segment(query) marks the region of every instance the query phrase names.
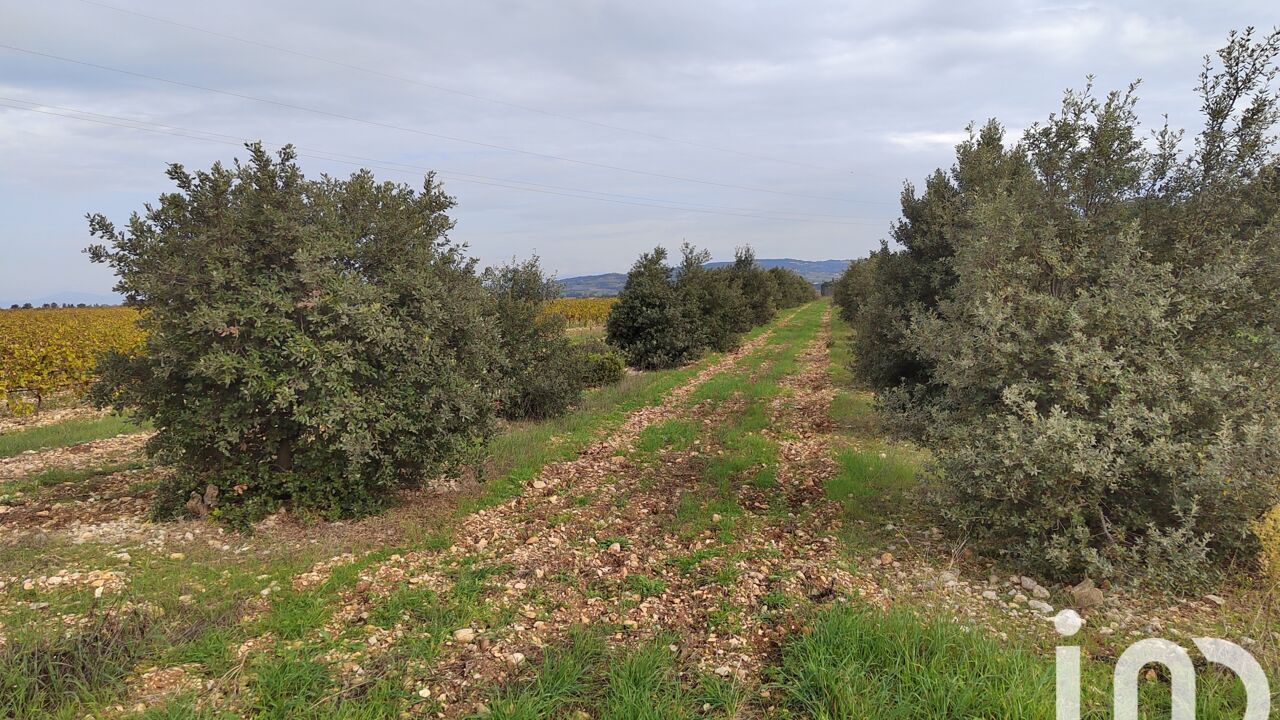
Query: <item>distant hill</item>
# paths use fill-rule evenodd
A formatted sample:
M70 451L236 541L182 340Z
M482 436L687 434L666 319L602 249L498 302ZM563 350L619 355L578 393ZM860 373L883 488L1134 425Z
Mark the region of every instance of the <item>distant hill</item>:
M625 273L609 273L605 274L556 279L563 286L562 293L564 297L604 297L617 295L625 283L626 277Z
M563 295L567 297L592 297L617 295L625 283L626 273L609 273L557 279L563 286ZM778 259L757 259L758 264L763 268L782 267L794 270L807 280L816 285L839 276L849 264L849 260L830 260L812 261L787 258ZM716 261L705 265L712 268L730 265L731 261Z
M31 303L35 308L48 303L69 304L74 305L82 303L88 305L118 305L123 302L122 298L114 294L65 291L34 298L8 298L0 297L0 307L6 308L13 304Z
M758 259L757 264L766 269L781 267L793 270L812 283L817 284L836 278L843 272L850 262L849 260L828 260L812 261L787 258L780 259ZM729 261L717 261L706 264L710 268L727 266L733 263Z

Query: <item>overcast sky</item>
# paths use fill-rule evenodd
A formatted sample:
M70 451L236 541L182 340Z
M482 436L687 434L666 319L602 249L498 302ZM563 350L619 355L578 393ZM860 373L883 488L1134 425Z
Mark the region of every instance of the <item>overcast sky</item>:
M0 75L0 304L39 299L58 292L109 293L110 271L87 263L85 212L102 212L119 221L172 187L162 173L168 161L199 168L244 154L239 138L300 146L306 173L350 174L358 156L381 177L420 185L423 168L435 168L458 201L454 236L486 263L537 252L561 277L624 270L641 250L688 240L728 259L735 245L750 243L761 257L850 258L865 255L886 234L902 184L949 162L967 123L993 117L1018 130L1056 109L1064 88L1080 86L1091 72L1105 91L1141 77L1143 118L1153 126L1163 113L1192 130L1198 124L1193 87L1203 55L1219 47L1230 28L1280 23L1274 2L1013 3L646 0L642 2L567 0L438 2L321 0L185 2L122 0L0 0Z

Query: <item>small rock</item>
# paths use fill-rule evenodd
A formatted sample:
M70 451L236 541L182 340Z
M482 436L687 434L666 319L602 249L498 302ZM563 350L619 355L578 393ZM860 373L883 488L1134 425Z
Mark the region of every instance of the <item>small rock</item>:
M726 666L721 666L715 669L716 674L722 677L726 677L732 673L731 669Z
M545 481L539 480L534 480L531 486L535 489L544 489L547 485Z
M180 552L169 553L168 559L176 561L180 561L185 559L185 554Z
M1032 589L1032 594L1035 598L1042 599L1046 599L1050 597L1050 593L1049 590L1042 586L1038 585Z
M1101 604L1105 599L1102 591L1095 586L1091 579L1087 578L1071 589L1072 596L1077 606L1081 609L1087 609Z
M719 523L722 519L720 514L716 513L714 513L711 517L712 522L715 523Z
M609 552L614 553L620 553L622 549L620 543L614 542L608 548Z
M1028 606L1032 609L1046 615L1050 615L1054 613L1054 608L1050 605L1040 600L1033 599L1033 600L1028 601Z
M884 552L880 557L880 564L886 566L891 565L894 560L894 556L888 552Z
M1016 593L1012 599L1012 603L1027 603L1028 599L1026 595L1020 593Z
M475 630L468 628L461 628L453 632L453 637L455 641L462 643L469 643L473 642L476 636Z
M506 662L509 667L516 668L525 662L525 656L521 653L517 652L513 652L506 657Z
M994 601L998 600L999 596L996 592L991 590L987 590L982 593L982 597L987 600Z
M1226 602L1225 599L1220 596L1213 594L1208 594L1203 597L1209 601L1216 605L1221 606L1225 605Z
M956 575L952 572L944 571L939 575L939 581L944 584L954 582L958 579Z

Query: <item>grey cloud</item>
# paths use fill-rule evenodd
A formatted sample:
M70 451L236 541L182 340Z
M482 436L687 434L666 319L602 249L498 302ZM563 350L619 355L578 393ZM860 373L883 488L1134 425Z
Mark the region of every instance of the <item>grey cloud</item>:
M736 244L753 243L762 256L847 257L863 255L886 234L901 184L950 162L951 146L967 124L994 116L1022 128L1056 108L1062 90L1094 72L1103 90L1144 77L1142 111L1151 123L1167 111L1178 125L1195 123L1192 87L1201 55L1214 50L1229 28L1274 21L1269 5L1148 2L1126 4L757 2L413 2L315 2L164 4L110 0L124 7L420 80L602 122L827 168L822 170L715 152L517 110L192 32L71 0L6 5L0 23L1 43L448 135L651 171L858 201L840 202L779 196L618 172L454 143L0 50L0 96L439 169L459 202L456 236L487 262L536 250L564 274L623 270L641 249L688 239L725 258ZM0 108L0 303L66 290L103 291L110 280L78 252L86 242L83 213L98 210L120 218L169 188L161 171L168 160L196 167L244 154L234 147ZM733 206L766 215L782 212L847 216L847 226L755 219L592 201L469 183L451 171L703 205ZM304 158L306 171L348 174L348 164ZM416 174L377 170L379 175L416 184Z

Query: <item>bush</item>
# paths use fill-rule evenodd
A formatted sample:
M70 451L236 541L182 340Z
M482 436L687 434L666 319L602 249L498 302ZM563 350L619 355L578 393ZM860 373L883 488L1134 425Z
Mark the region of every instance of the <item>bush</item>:
M1231 37L1218 75L1206 70L1200 88L1207 121L1191 155L1179 155L1179 132L1159 132L1154 154L1143 147L1132 89L1099 100L1089 91L1067 94L1061 113L1028 131L1018 147L996 147L986 130L959 147L954 200L939 203L927 262L916 249L879 253L872 267L885 295L906 303L904 321L888 322L891 347L906 346L903 378L924 391L889 396L927 417L925 439L937 450L934 470L945 516L990 548L1057 576L1112 575L1121 567L1157 562L1166 571L1191 579L1211 573L1210 564L1256 555L1257 539L1250 528L1280 497L1274 469L1280 464L1280 329L1276 253L1280 246L1280 194L1271 128L1280 114L1271 82L1280 33L1256 43L1248 32ZM893 312L872 293L859 299L855 317ZM910 218L912 232L926 224Z
M744 298L735 286L731 272L725 268L709 269L704 267L711 257L708 251L700 251L686 243L682 248L682 261L675 284L681 303L686 307L686 315L695 317L694 328L697 335L696 341L700 347L722 352L733 349L739 344L741 333L738 329L745 306Z
M1025 161L1003 147L1004 128L993 119L956 147L957 159L950 171L938 170L927 179L921 195L908 183L901 194L902 217L890 233L902 250L891 251L886 243L868 258L851 264L838 281L835 302L854 331L854 375L873 389L892 392L886 394L927 403L935 389L930 383L933 365L908 340L911 317L934 310L955 284L952 262L956 237L971 225L966 212L979 194L1000 192L1011 185L1020 173L1025 174Z
M620 349L626 356L629 364L640 369L657 369L675 367L696 359L704 349L696 315L675 287L671 268L666 264L667 251L659 246L652 252L642 254L631 269L617 303L612 308L606 322L606 333L609 344Z
M630 365L642 369L674 367L695 360L707 350L729 351L739 344L742 333L773 318L779 298L788 303L807 302L817 298L816 289L792 270L765 271L756 265L753 251L749 247L737 248L733 265L712 269L705 267L711 255L686 243L682 247L682 263L676 271L666 265L666 250L660 247L641 256L628 275L627 282L606 323L608 342L624 351Z
M106 356L92 394L96 404L134 409L158 428L148 451L177 463L179 479L158 502L173 507L212 483L220 489L217 513L247 519L288 504L334 516L373 509L394 488L446 470L489 436L500 387L500 346L488 296L475 275L474 262L447 238L453 202L429 174L421 190L375 180L364 170L345 180L306 181L287 147L274 159L259 145L249 145L250 161L193 173L173 164L167 172L178 188L119 230L101 215L90 216L90 229L104 244L89 247L91 259L113 266L127 304L140 310L147 337L142 353Z
M772 294L775 300L775 304L778 309L785 309L799 306L817 299L818 293L815 286L798 273L791 269L780 267L774 267L767 271L772 287Z
M547 311L547 304L559 297L561 287L543 273L537 256L529 260L486 269L481 280L494 298L502 347L504 387L501 415L509 419L547 418L561 414L580 399L584 387L576 370L570 343L564 333L565 321L562 316Z
M625 358L602 341L588 341L572 346L574 358L573 364L580 382L587 388L601 387L619 382L625 375Z
M735 330L740 333L745 332L754 327L765 324L772 320L776 312L773 282L767 273L756 264L754 251L748 246L736 248L734 263L729 266L730 276L742 298L743 309L738 318Z

